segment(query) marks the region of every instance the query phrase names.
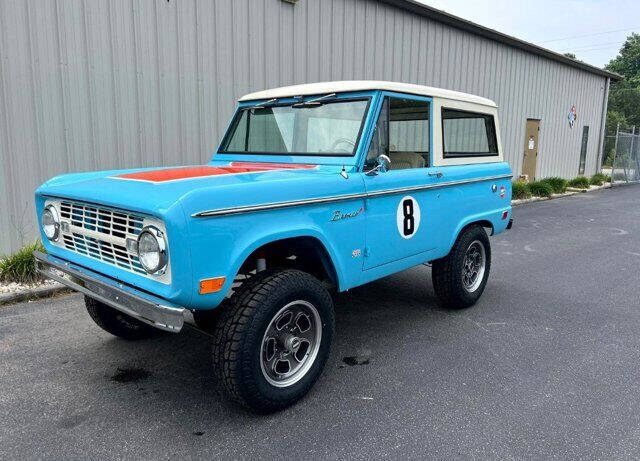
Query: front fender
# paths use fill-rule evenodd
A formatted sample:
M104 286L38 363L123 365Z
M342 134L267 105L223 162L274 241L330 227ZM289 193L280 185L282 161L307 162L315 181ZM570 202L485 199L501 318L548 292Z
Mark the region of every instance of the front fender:
M353 256L354 249L364 248L364 212L351 219L332 222L331 217L335 210L335 204L321 205L218 217L200 218L190 218L190 229L193 264L193 287L199 287L199 281L205 278L225 276L226 280L222 290L217 293L202 295L194 293L193 308L204 309L216 307L232 287L233 281L242 265L249 255L262 246L275 241L296 237L312 237L322 244L333 265L337 279L339 290L344 290L357 285L362 271L362 261L357 251L358 258ZM342 209L358 209L363 206L361 201L341 204Z

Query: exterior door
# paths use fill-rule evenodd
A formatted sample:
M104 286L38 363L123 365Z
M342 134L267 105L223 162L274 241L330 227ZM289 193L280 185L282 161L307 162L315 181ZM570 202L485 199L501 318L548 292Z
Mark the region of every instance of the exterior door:
M375 158L382 153L391 159L389 170L369 175L363 173L365 186L368 197L366 201L366 250L363 268L366 270L429 251L437 246L439 226L435 214L437 190L423 187L444 181L441 168L435 169L431 167L431 98L385 93L365 164L365 172L375 165Z
M522 174L528 176L529 180L535 180L538 151L539 132L540 126L540 120L528 119L526 125L526 129L524 147L524 157L522 169Z

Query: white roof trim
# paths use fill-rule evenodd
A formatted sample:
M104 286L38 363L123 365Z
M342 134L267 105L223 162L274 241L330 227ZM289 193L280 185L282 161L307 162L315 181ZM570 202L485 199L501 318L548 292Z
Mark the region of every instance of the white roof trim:
M239 101L257 100L332 93L373 90L381 90L441 98L468 102L493 107L497 107L494 101L482 97L455 91L419 85L395 82L377 81L336 81L334 82L322 82L290 86L277 88L256 92L243 96Z

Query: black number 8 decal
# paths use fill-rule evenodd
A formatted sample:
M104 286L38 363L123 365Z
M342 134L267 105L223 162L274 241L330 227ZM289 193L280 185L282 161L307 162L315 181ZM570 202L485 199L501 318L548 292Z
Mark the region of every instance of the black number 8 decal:
M414 213L413 200L411 199L405 199L402 203L404 220L403 221L403 232L404 236L408 236L414 233L415 229Z
M406 196L401 198L397 205L396 218L397 227L399 235L404 239L411 239L419 229L421 220L421 212L419 203L413 196Z

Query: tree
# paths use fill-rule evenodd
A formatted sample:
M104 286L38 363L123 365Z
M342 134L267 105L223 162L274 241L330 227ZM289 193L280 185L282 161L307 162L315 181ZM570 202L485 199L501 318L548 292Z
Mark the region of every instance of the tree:
M609 109L607 113L606 126L606 133L615 133L618 125L619 124L622 130L623 129L630 125L629 124L624 115L618 111Z
M640 34L633 33L626 40L616 57L610 61L605 68L610 71L615 72L623 76L624 80L611 86L608 103L607 124L607 132L612 134L611 128L615 133L615 127L611 124L620 122L622 127L627 130L631 125L640 126Z
M563 57L564 56L571 59L576 60L578 59L574 53L566 52L568 53L563 53Z
M627 83L633 84L636 88L640 87L640 34L634 33L626 39L626 40L618 54L619 55L612 59L606 67L607 70L618 73L624 76Z

